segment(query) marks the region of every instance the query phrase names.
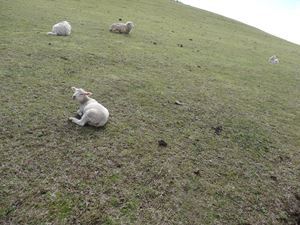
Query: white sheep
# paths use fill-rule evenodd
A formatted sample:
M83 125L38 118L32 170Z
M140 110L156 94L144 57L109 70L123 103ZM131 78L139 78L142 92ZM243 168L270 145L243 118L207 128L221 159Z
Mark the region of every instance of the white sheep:
M270 57L268 61L269 61L270 64L278 64L279 62L279 60L276 55L274 55Z
M80 117L81 115L81 119L78 119L74 117L69 117L69 120L79 125L80 126L84 126L86 123L90 125L98 127L103 126L107 123L109 115L109 114L108 110L94 99L89 97L93 94L91 92L87 92L81 88L79 88L71 87L74 92L73 96L73 100L77 100L80 104L80 107L77 113Z
M114 23L111 25L109 30L110 32L119 33L129 34L132 30L134 27L134 26L133 22L129 21L125 23Z
M63 22L60 22L56 24L52 27L52 31L47 33L49 35L65 36L69 36L71 33L71 28L72 30L70 23L66 21L61 21Z

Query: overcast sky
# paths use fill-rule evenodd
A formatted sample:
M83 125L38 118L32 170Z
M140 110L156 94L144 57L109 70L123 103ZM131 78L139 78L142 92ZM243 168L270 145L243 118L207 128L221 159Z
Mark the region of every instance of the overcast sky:
M279 37L295 43L300 44L300 0L181 0L181 2L190 5L232 18L253 26Z

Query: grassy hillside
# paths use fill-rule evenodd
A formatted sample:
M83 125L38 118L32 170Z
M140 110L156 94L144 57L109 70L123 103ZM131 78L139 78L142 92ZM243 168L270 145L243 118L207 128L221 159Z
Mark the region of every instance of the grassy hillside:
M242 24L217 15L166 0L60 0L0 0L0 224L180 224L184 225L217 224L243 225L266 224L287 224L294 225L300 223L300 73L300 47L284 41ZM105 128L79 127L66 120L76 112L78 106L71 98L72 94L71 86L81 87L94 93L94 97L110 110L110 121ZM54 23L65 19L71 22L74 31L70 37L55 37L46 35ZM109 25L120 19L134 21L136 27L132 34L126 36L108 32ZM277 54L282 62L276 66L267 64L268 56ZM160 138L168 143L167 148L157 145ZM184 105L175 105L174 101L180 101Z

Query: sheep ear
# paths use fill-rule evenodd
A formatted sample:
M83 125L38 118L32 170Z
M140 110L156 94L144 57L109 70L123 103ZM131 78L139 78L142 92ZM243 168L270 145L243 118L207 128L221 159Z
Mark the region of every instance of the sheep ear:
M75 91L78 89L75 87L71 87L72 90Z
M93 94L90 92L85 92L85 95L90 96Z

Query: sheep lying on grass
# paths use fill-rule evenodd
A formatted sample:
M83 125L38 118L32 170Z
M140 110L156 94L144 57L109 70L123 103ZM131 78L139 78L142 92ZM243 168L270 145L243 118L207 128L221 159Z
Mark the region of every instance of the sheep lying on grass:
M109 115L109 114L108 110L94 99L90 98L92 94L91 92L87 92L80 88L71 87L74 92L73 96L73 100L77 100L80 104L80 108L77 112L80 117L81 115L81 119L78 119L74 117L70 117L69 120L79 125L80 126L84 126L86 123L90 125L98 127L103 126L107 123Z
M110 31L116 33L120 33L129 34L134 27L134 26L133 22L127 21L129 22L123 23L116 23L112 24L109 30Z
M52 27L52 31L47 33L49 35L65 36L69 36L71 33L71 27L70 23L66 21L61 21L63 22L60 22L56 24Z
M279 60L276 55L274 55L269 58L269 63L272 64L278 64L279 62Z

